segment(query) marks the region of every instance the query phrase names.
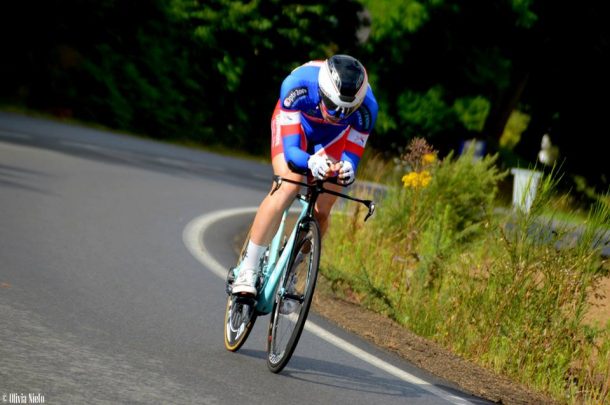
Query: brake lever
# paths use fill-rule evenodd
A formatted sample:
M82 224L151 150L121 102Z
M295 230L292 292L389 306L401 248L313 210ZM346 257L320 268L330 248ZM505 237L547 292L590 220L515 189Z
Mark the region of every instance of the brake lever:
M369 211L365 218L364 219L365 222L374 214L376 207L375 203L371 201L366 201L365 205L366 205Z
M270 194L271 195L272 195L281 187L283 180L280 176L275 175L273 178L275 185Z

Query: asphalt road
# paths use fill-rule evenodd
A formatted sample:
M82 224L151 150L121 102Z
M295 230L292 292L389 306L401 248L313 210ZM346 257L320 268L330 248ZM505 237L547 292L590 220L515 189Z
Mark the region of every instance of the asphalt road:
M219 267L228 266L235 260L231 245L236 233L246 226L252 214L228 215L228 209L257 206L270 184L270 166L82 127L0 112L0 403L32 403L36 394L48 404L95 403L232 404L236 403L293 404L407 404L485 403L454 389L450 383L440 380L338 328L314 314L287 369L279 375L268 373L265 363L265 331L268 317L259 318L250 338L239 353L228 353L223 346L224 282L217 275ZM202 259L188 242L188 231L207 255ZM198 227L187 227L199 218Z

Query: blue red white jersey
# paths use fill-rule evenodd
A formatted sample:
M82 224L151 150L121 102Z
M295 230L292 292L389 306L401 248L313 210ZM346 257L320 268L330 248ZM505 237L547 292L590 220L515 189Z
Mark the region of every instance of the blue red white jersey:
M320 108L320 97L318 87L318 73L323 61L311 61L295 69L283 82L281 87L280 96L272 122L272 150L282 147L287 162L292 162L297 168L307 170L307 162L311 154L323 154L336 161L342 160L350 162L356 170L369 136L374 126L378 111L378 105L369 85L363 104L357 110L344 120L337 123L328 122L324 120Z

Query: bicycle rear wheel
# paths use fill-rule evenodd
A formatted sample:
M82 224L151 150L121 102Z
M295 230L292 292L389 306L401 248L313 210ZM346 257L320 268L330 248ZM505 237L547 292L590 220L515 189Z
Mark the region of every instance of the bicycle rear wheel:
M297 236L295 244L287 268L280 281L272 311L268 329L267 365L272 372L279 373L289 361L296 347L303 329L311 304L317 278L321 245L319 225L315 219L302 224Z

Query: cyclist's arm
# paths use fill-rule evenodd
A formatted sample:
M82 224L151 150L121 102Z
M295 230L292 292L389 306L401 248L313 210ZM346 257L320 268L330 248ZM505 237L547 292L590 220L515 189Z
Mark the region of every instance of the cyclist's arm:
M282 140L283 142L284 153L285 159L287 163L291 163L299 169L304 170L308 170L308 160L310 156L307 152L303 151L300 147L300 134L295 134L284 136Z
M357 167L363 154L366 143L368 139L368 133L362 133L352 128L352 129L348 135L345 148L342 154L341 160L345 161L349 161L352 165L355 172L357 169Z
M354 171L356 171L370 134L375 124L378 110L378 106L370 88L369 88L363 104L354 114L352 126L347 138L345 148L343 152L341 160L348 161L352 164Z
M301 115L300 111L310 107L310 95L312 80L317 80L317 69L303 66L291 73L283 82L280 91L280 100L279 129L283 145L284 155L287 163L291 163L298 169L306 171L308 167L309 154L302 150L301 145L302 130L301 125ZM316 74L312 75L315 70Z

